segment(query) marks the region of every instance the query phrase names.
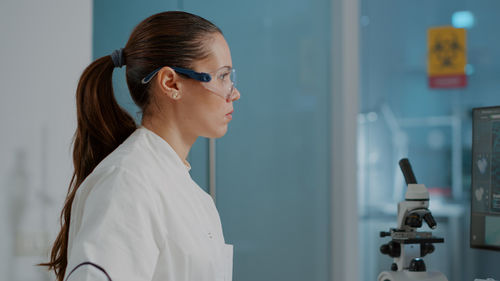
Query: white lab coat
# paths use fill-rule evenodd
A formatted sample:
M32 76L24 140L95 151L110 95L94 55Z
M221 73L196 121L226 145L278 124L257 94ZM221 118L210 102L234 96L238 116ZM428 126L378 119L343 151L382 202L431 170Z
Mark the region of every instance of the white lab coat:
M188 168L168 143L150 130L140 127L121 145L100 163L81 185L77 192L72 206L68 250L68 264L66 270L66 275L80 263L89 261L104 268L113 281L189 281L232 281L233 245L225 244L219 215L212 198L191 179ZM81 266L70 276L69 281L107 280L104 274L89 266Z

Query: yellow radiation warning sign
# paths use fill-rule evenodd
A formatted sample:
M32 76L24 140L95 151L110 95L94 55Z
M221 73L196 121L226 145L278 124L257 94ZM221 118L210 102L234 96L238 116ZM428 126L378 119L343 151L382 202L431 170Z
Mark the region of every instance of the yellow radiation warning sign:
M428 66L429 86L432 88L458 88L466 86L466 82L465 68L467 63L466 50L466 31L464 28L442 27L436 27L428 29Z

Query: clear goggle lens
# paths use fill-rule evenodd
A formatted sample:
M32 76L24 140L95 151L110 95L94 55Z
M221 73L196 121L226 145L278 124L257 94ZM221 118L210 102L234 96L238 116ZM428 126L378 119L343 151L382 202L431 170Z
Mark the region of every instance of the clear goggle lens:
M203 87L204 87L213 93L217 95L226 100L231 100L235 92L236 80L236 74L235 69L229 68L223 68L213 73L209 73L211 76L211 81L202 83Z

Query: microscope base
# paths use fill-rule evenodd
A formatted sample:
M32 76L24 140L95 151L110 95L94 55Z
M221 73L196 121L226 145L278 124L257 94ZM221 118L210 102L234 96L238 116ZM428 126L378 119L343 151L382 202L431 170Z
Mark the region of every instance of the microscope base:
M437 281L448 281L444 274L437 272L412 272L406 270L402 271L385 271L380 273L377 279L379 281Z

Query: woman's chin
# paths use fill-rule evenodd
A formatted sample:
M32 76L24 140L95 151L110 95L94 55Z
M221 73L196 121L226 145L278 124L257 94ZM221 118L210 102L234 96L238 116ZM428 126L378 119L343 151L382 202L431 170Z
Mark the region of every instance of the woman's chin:
M210 138L220 138L224 136L227 132L228 128L227 124L217 129L212 131L209 133L205 135L205 137Z

